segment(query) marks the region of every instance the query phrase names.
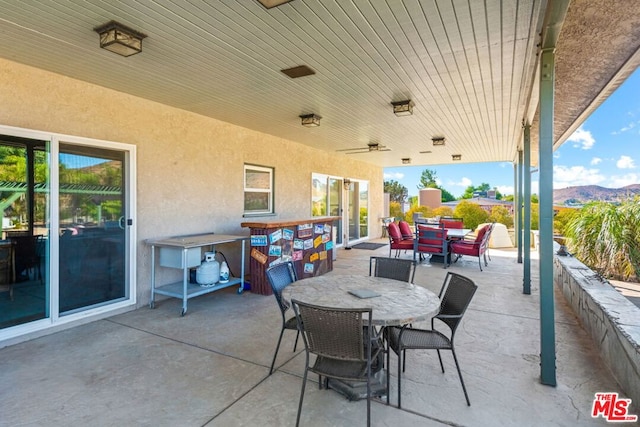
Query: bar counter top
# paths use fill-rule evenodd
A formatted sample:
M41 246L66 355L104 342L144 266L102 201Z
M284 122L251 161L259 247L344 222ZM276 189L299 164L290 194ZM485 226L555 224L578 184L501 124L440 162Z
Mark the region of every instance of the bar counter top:
M304 219L283 219L272 221L252 221L242 222L241 227L256 228L266 228L264 229L276 228L299 225L309 223L324 223L339 220L342 218L339 216L325 216L321 217L315 217Z

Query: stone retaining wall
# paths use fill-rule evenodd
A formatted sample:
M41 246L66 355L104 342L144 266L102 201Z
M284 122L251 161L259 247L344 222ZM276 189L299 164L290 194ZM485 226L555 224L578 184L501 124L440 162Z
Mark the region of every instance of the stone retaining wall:
M626 394L636 405L640 403L640 310L605 280L601 279L591 270L572 256L554 256L554 283L561 288L566 299L580 319L584 328L591 336L603 359Z

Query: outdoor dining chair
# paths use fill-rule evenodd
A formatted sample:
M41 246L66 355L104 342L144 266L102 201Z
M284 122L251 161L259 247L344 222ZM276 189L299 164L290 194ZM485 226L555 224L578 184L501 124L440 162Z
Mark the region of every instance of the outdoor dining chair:
M296 351L299 335L296 316L286 319L286 313L289 308L289 304L282 298L282 292L285 287L297 280L295 269L292 262L284 262L271 267L266 270L266 275L278 304L282 318L282 325L280 333L270 369L269 375L272 374L277 356L283 335L285 330L295 330L297 333L293 351Z
M406 350L436 350L442 371L445 372L441 357L440 350L451 350L467 404L470 407L470 402L460 369L454 346L454 339L455 333L472 298L476 291L477 287L471 279L455 273L448 272L439 295L441 302L439 314L431 319L431 329L418 329L406 326L400 327L390 327L386 329L388 346L398 357L398 407L401 408L401 377L406 365ZM450 330L449 336L435 329L434 324L435 318L446 324ZM389 359L390 351L387 351L387 366L389 366ZM389 390L389 376L387 376L387 390ZM387 393L387 403L389 403L389 393Z
M486 225L479 230L474 241L461 240L451 243L451 251L454 256L455 254L454 262L464 255L478 257L479 267L482 272L482 260L484 260L485 267L489 265L487 261L489 241L494 223Z
M410 259L405 259L371 256L370 259L370 264L369 275L371 276L387 278L406 282L413 283L414 279L416 262Z
M428 253L432 255L442 256L444 269L449 266L450 254L449 249L448 230L442 225L426 225L418 224L416 227L416 237L414 240L413 257L414 261L418 255L422 259L422 253Z
M299 425L307 378L309 370L319 375L319 386L327 388L329 378L347 381L355 381L366 382L367 396L367 426L370 426L372 359L378 355L372 354L374 346L378 339L372 324L372 308L333 308L308 304L292 299L292 306L298 320L298 328L302 334L306 352L305 365L296 422L296 426ZM310 367L310 355L315 355L315 362ZM376 346L375 352L380 352L383 346Z
M387 225L388 234L390 242L390 248L389 257L391 257L392 250L396 250L395 257L399 257L401 250L413 250L414 244L414 238L404 239L400 231L398 223L392 222Z

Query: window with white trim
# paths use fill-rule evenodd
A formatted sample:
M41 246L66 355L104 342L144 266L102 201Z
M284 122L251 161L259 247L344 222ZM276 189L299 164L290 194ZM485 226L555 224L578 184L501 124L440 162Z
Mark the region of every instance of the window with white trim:
M244 215L274 214L274 168L248 164L244 164Z

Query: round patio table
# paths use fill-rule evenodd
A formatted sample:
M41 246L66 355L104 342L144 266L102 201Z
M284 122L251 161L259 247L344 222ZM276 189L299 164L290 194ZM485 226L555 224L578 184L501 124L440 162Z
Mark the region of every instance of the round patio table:
M330 274L299 280L286 287L283 291L283 297L289 302L293 299L310 304L338 308L372 308L372 324L379 326L399 326L420 321L428 320L438 313L440 306L440 301L436 294L420 286L409 283L391 279L359 275L340 275ZM361 298L350 293L358 291L371 292L378 295L368 298Z
M293 299L306 303L335 308L372 308L372 324L380 327L391 326L398 326L431 319L439 312L440 301L436 294L422 287L406 282L385 278L357 275L340 275L330 274L299 280L287 286L282 293L284 299L289 302ZM329 386L353 401L366 398L366 382L348 382L330 378ZM387 394L387 377L383 369L374 375L371 385L371 395L381 397ZM360 298L350 293L360 291L378 296Z

